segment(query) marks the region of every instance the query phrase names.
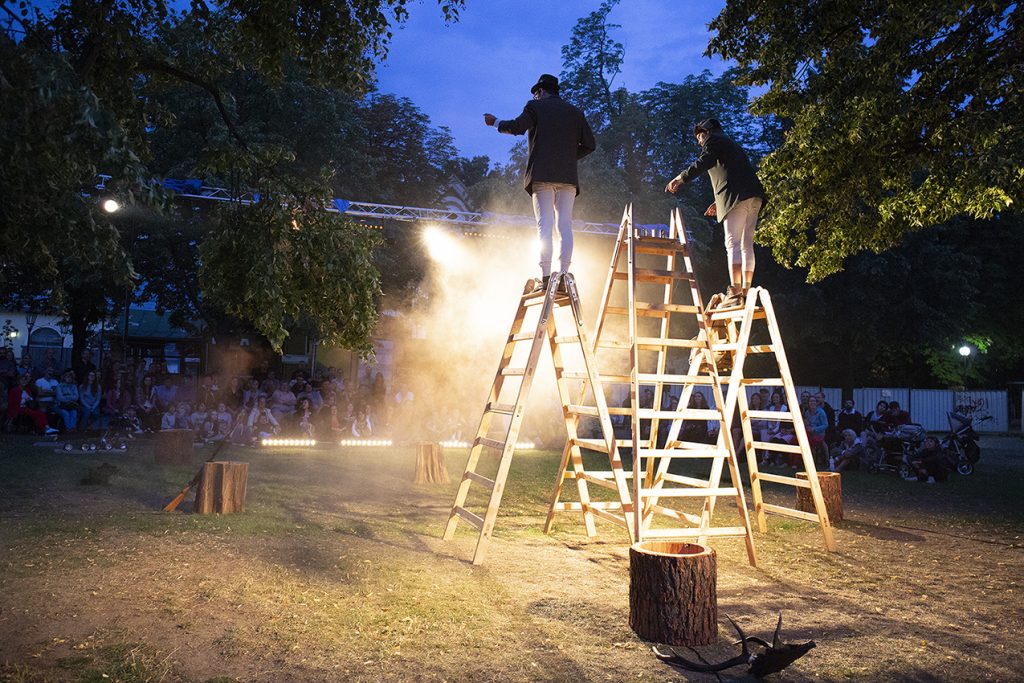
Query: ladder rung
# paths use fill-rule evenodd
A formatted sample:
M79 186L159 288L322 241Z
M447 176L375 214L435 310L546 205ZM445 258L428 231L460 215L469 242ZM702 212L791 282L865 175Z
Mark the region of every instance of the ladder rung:
M801 479L768 473L763 473L759 471L753 477L753 478L769 482L783 484L810 489L810 481L806 479Z
M637 375L639 384L650 383L683 384L693 384L710 385L714 384L712 376L706 375L686 375L664 374L652 374L642 373Z
M708 488L694 487L696 488L671 488L641 489L641 496L647 497L648 496L661 498L666 497L704 497L733 496L737 495L736 487Z
M760 419L773 421L778 420L784 420L793 421L793 413L788 411L775 411L753 410L747 410L747 416L752 419Z
M754 386L784 386L784 381L780 378L744 378L740 380L741 385Z
M716 352L736 352L739 348L739 344L736 342L725 342L721 343L711 343L711 349Z
M598 510L607 511L621 511L623 506L618 502L595 502L591 501L586 507L595 512ZM558 511L581 511L585 508L581 502L560 502L555 504L554 510ZM627 505L627 510L631 507Z
M775 353L774 345L751 345L746 348L748 353L756 354L769 353Z
M581 338L577 335L567 335L565 336L556 336L554 339L555 344L579 343Z
M709 444L705 442L694 442L677 440L666 445L667 447L675 449L705 449L709 447Z
M483 518L459 506L453 506L453 513L457 515L477 528L482 530L484 522Z
M676 280L692 281L692 275L683 272L678 273L666 270L637 268L634 272L636 281L641 282L652 282L662 284L670 284ZM628 273L620 271L615 273L615 279L620 280L624 280L628 279Z
M640 419L658 419L679 420L683 419L692 420L722 420L722 415L719 411L712 409L703 409L687 408L679 410L658 410L642 408L637 410L637 414Z
M803 452L799 445L782 444L778 443L754 441L751 445L754 449L758 449L765 450L788 453L801 454Z
M763 503L762 510L767 513L771 513L817 523L821 521L816 513L806 512L787 507Z
M465 471L464 477L492 489L494 489L495 481L472 471Z
M710 313L711 320L725 320L736 319L744 317L745 308L732 308L724 310L715 310ZM762 309L756 308L754 312L753 319L764 319L765 315Z
M599 439L591 439L577 438L573 440L576 446L603 453L608 453L609 451L607 443L603 440Z
M497 450L503 451L506 445L506 442L482 437L478 437L474 442L480 445Z
M526 372L526 368L515 368L509 367L501 370L501 375L506 376L525 376Z
M562 370L560 379L571 380L589 380L590 378L588 372L578 371L566 371ZM601 377L602 381L605 378Z
M703 489L704 490L708 489L710 482L706 480L665 472L660 478L665 481Z
M647 538L688 538L705 536L714 537L734 536L745 537L747 534L747 529L743 527L721 527L703 528L695 527L697 528L677 529L649 529L643 532L643 536Z
M673 459L704 459L727 458L728 454L725 450L708 448L703 449L640 449L640 453L641 457L663 457Z
M636 341L639 346L671 347L676 348L693 348L702 349L707 348L707 342L702 340L686 339L658 338L654 337L637 337Z
M485 407L484 411L499 414L513 415L515 409L515 405L511 404L489 403Z
M536 332L520 332L522 333L513 334L508 337L508 342L518 342L532 340L536 336Z
M699 525L701 522L701 516L693 514L660 505L650 505L648 510L660 513L677 520L682 520L694 525Z
M597 476L593 473L586 473L579 473L573 478L582 479L594 485L612 490L617 490L616 482Z
M635 253L640 254L647 254L671 256L681 253L685 253L685 247L679 244L662 246L656 245L644 245L638 243L635 249Z
M567 406L567 410L569 414L581 415L583 416L598 417L599 413L597 407L593 406L571 405L573 404Z
M589 507L591 512L595 515L601 518L619 525L628 528L628 524L623 513L632 513L632 505L620 506L619 510L621 513L617 515L607 509L595 507L592 502Z

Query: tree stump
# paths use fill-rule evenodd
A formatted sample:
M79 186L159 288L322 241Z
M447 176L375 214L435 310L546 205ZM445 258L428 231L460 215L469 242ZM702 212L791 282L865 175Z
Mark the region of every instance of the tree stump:
M414 483L448 483L450 479L447 471L442 447L437 442L421 441L417 443L416 469Z
M193 431L186 429L171 429L158 431L155 435L154 458L157 465L168 465L191 464L193 460Z
M717 642L717 568L715 550L696 544L679 541L643 541L630 547L630 626L641 639L657 643L694 646L707 645Z
M203 514L210 513L226 514L244 511L247 485L248 463L244 462L216 461L204 463L201 477L197 487L194 512Z
M843 521L843 513L841 479L841 473L835 472L817 472L819 483L830 522ZM796 509L803 511L813 513L817 512L815 508L810 488L796 487ZM795 478L807 480L807 472L798 472Z

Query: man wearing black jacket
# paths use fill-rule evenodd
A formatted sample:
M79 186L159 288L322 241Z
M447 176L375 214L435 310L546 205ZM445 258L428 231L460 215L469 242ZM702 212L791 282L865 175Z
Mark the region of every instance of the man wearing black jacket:
M746 154L738 144L726 136L718 120L711 117L695 125L694 132L701 147L699 158L666 186L666 192L675 193L680 186L707 172L710 178L715 196L715 203L709 206L704 215L717 218L724 225L726 249L729 255L731 284L722 305L727 306L739 306L743 304L754 274L753 238L760 210L765 200L765 192Z
M492 114L483 114L487 126L496 126L499 132L514 135L528 134L528 156L524 180L525 190L532 196L541 247L540 264L542 278L538 281L536 290L546 289L551 272L553 249L553 228L557 224L560 237L560 269L562 273L569 272L573 249L572 212L575 198L579 193L577 162L595 150L596 145L593 133L581 110L559 98L558 79L549 74L542 74L531 90L534 99L526 104L522 113L516 119L499 121Z

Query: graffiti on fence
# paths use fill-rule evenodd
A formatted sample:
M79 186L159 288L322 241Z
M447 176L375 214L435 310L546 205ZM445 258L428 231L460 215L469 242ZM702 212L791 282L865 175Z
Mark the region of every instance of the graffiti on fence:
M988 399L984 396L975 396L971 392L961 391L957 391L955 397L955 405L954 409L956 413L973 418L979 418L991 416L989 408Z

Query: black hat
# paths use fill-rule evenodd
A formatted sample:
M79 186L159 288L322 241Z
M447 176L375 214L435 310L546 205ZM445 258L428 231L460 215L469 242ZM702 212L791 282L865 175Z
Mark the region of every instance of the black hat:
M551 94L558 94L559 90L558 80L555 76L548 74L542 74L535 85L531 87L531 93L535 94L538 89L542 89Z
M695 135L702 132L712 133L716 132L720 132L723 130L720 122L715 118L707 118L694 125L694 133Z

